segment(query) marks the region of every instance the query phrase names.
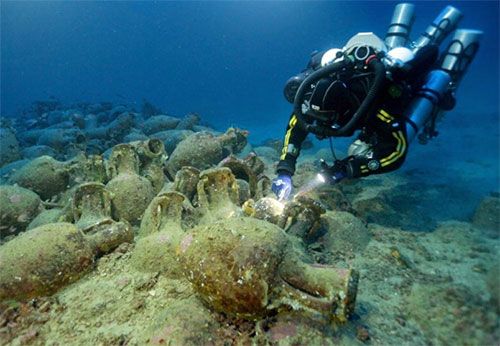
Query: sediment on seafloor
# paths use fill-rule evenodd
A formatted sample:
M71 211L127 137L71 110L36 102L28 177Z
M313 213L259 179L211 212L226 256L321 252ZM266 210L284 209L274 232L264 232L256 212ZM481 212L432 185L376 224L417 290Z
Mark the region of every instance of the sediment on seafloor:
M33 116L34 122L21 117L2 127L0 142L12 144L12 151L0 153L0 340L6 345L33 344L323 344L490 344L498 339L499 286L498 281L498 193L485 196L464 219L438 218L428 211L444 207L438 186L414 183L406 174L397 173L308 190L316 171L315 161L324 154L324 150L304 151L294 177L294 191L301 193L285 203L277 202L269 187L280 151L278 139L252 141L245 129L231 128L217 131L194 112L180 118L157 110L152 112L106 103L67 106L48 104Z

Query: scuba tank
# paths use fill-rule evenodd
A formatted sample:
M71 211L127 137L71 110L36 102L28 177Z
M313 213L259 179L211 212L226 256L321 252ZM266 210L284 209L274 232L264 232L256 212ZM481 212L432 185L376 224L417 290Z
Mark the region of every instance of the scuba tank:
M414 21L414 10L415 6L413 4L405 3L401 3L396 6L393 15L388 31L385 38L385 43L388 48L391 49L399 47L404 47L409 39L409 35L412 25Z
M455 33L446 51L442 55L440 59L440 68L448 73L451 77L456 89L456 87L466 72L468 67L472 61L479 48L479 42L484 32L478 30L462 29L458 29Z
M447 6L436 18L427 28L415 42L413 45L414 49L414 53L421 48L430 44L435 44L439 46L442 41L455 29L457 24L462 17L462 13L457 9L451 6Z
M421 143L426 143L427 139L436 136L435 127L436 122L439 117L442 110L449 110L453 108L454 104L454 99L453 94L479 48L479 42L483 33L477 30L460 29L456 31L447 49L442 55L440 59L440 69L431 71L426 75L424 85L417 91L417 97L413 99L406 113L407 124L406 126L408 143L413 139L419 131L425 124L424 131L419 137Z

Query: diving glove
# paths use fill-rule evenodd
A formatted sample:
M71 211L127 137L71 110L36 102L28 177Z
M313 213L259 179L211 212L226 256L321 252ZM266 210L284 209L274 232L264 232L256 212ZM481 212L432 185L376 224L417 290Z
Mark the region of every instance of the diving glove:
M321 170L319 173L322 177L325 182L329 184L335 184L339 182L343 179L347 177L346 162L345 160L337 160L333 166L328 166L324 160L320 160Z
M280 174L273 182L272 186L272 190L276 195L279 201L280 200L287 199L289 196L291 192L292 188L292 179L290 175L286 174Z

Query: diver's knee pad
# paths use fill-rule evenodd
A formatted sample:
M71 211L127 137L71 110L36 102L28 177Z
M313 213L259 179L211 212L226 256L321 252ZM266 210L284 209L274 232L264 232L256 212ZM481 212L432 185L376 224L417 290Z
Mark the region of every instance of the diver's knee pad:
M363 141L359 139L356 139L349 147L347 151L347 156L362 156L367 157L372 156L373 152L372 145Z

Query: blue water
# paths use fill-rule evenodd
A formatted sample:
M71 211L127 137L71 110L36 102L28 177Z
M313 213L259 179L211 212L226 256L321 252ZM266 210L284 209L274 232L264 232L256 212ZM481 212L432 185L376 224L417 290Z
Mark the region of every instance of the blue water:
M250 130L250 141L255 144L267 138L282 138L292 106L282 96L284 81L304 68L312 51L342 46L356 32L371 31L384 38L396 2L331 1L327 2L168 2L47 1L33 2L1 1L1 116L13 116L35 100L46 100L53 97L64 103L108 101L135 105L139 110L144 99L176 117L195 110L206 122L221 130L229 126L239 126ZM440 126L441 137L423 149L415 145L404 168L412 169L426 167L433 171L437 161L449 160L455 165L467 160L486 161L488 179L481 184L485 191L498 190L499 28L499 1L467 1L447 2L416 2L416 17L411 36L414 40L447 4L451 4L465 14L458 27L483 30L484 34L479 52L459 87L457 105ZM464 144L463 133L470 137Z
M281 136L291 108L281 94L284 82L305 67L311 51L343 46L350 37L360 31L372 31L380 36L384 36L396 2L272 2L122 2L2 1L1 39L1 92L2 115L11 115L31 101L55 97L65 102L84 101L110 101L142 104L143 98L176 116L195 110L206 120L220 126L239 125L261 134L263 128L272 136ZM479 29L485 32L480 51L461 85L457 110L472 109L477 112L498 110L499 50L498 1L470 1L448 2L416 2L416 20L411 35L415 39L448 3L465 13L459 27Z
M291 108L282 95L283 83L304 68L312 51L342 46L356 32L372 31L383 38L396 2L329 1L325 2L127 2L88 1L70 2L55 1L25 2L1 1L1 116L13 116L35 100L46 100L53 97L64 103L109 101L134 105L139 109L145 99L175 117L194 111L198 112L206 122L221 130L229 126L238 126L250 130L250 141L255 144L267 138L282 138ZM410 169L426 167L431 171L445 159L456 165L468 160L484 161L488 165L486 181L479 185L485 190L498 190L499 28L499 1L469 1L447 2L416 2L416 17L411 36L414 40L447 4L453 5L465 14L458 27L483 30L484 34L479 52L459 87L457 105L440 126L441 137L423 149L415 144L405 168ZM432 156L432 160L423 160L422 156ZM464 132L469 136L465 143Z
M2 122L6 118L20 118L33 101L59 100L64 107L80 102L109 102L127 105L139 111L146 100L164 112L180 118L191 112L197 112L205 123L221 132L234 125L250 131L249 142L256 147L267 139L283 139L292 106L282 97L285 80L304 69L312 51L344 46L348 39L357 33L371 31L384 38L396 1L391 1L114 1L0 1L0 125L15 123L18 137L29 127L30 121ZM361 180L348 193L387 183L392 177L405 183L391 189L394 219L410 220L419 228L431 218L433 222L425 231L436 228L435 222L455 220L469 222L481 199L492 193L498 196L500 179L499 68L499 1L416 1L416 19L410 37L415 40L447 4L455 6L465 14L458 27L484 31L480 49L458 89L456 107L446 115L438 128L440 135L425 146L412 143L404 166L384 180L376 176ZM394 307L394 296L382 295L374 299L368 287L378 294L386 287L397 296L399 288L382 276L392 274L391 256L382 252L394 245L407 254L413 251L412 242L423 238L392 237L395 229L384 230L377 227L370 229L390 245L368 255L372 264L364 270L362 280L369 284L361 290L353 326L368 324L382 340L373 339L374 344L388 344L393 332L400 328L395 319L406 307ZM498 238L481 234L471 239L462 226L456 228L456 254L443 246L443 253L454 254L448 258L439 256L439 244L445 244L442 229L436 236L438 247L426 246L437 254L416 256L435 258L436 263L429 262L430 269L442 259L443 273L454 270L463 261L472 264L464 273L475 284L473 263L477 257L498 272L485 258L494 258L498 264ZM422 307L444 307L437 320L457 320L456 329L447 330L445 334L463 331L459 316L445 312L449 301L427 296ZM462 274L454 273L450 286L470 290L471 297L479 294L462 283ZM315 141L314 147L303 151L308 160L317 153L320 146L328 146L328 141ZM480 316L485 305L467 298L462 301ZM411 230L389 220L387 226L383 216L370 224L383 227L402 227L404 231ZM335 147L342 154L352 139L334 140ZM481 237L491 249L491 255L472 243ZM404 329L423 344L430 344L410 329ZM388 272L374 278L364 274L383 272L388 268ZM411 278L421 285L424 276ZM441 50L447 46L450 37L441 45ZM403 280L401 272L393 281ZM499 321L496 309L492 320ZM449 275L438 274L439 281ZM404 281L411 275L404 271ZM470 311L462 309L465 317Z

